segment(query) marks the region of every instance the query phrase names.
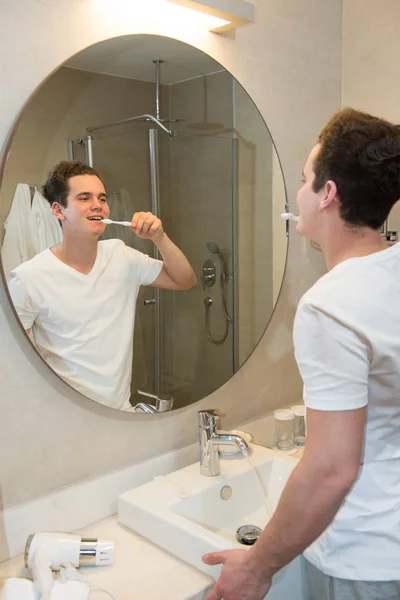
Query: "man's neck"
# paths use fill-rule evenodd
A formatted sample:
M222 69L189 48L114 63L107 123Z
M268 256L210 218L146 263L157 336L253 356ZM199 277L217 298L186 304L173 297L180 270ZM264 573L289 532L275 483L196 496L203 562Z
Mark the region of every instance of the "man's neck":
M98 238L96 237L80 236L65 232L63 232L63 241L59 244L51 249L51 250L56 257L64 263L80 272L86 274L90 272L94 265L97 256Z
M387 249L387 246L381 238L380 232L367 227L350 229L347 225L325 232L323 243L321 245L324 254L327 267L329 271L338 264L350 258L361 257L369 255Z

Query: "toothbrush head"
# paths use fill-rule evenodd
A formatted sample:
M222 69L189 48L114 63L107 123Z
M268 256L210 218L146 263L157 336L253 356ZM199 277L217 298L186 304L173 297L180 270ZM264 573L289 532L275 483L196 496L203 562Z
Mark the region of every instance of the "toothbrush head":
M292 220L298 223L299 217L294 216L292 213L282 213L281 216L284 220Z
M112 220L110 219L101 219L101 223L102 222L106 224L112 224Z

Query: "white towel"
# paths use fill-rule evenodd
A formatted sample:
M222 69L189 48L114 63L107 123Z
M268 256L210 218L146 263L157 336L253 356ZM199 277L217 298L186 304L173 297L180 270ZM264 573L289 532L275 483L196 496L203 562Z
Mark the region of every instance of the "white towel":
M31 200L30 189L27 184L18 184L15 191L10 211L8 216L4 225L5 231L4 239L1 251L4 271L7 279L12 270L22 263L32 258L36 255L38 251L35 241L32 237L31 216Z
M41 596L40 593L34 585L32 581L22 578L13 577L5 580L4 588L0 592L0 600L39 600Z
M63 238L62 231L59 220L53 214L50 206L47 200L36 189L34 195L32 203L31 220L32 234L38 253L48 248L61 242Z
M89 598L90 590L89 586L84 583L80 581L67 581L63 582L55 581L53 587L51 591L51 600L86 600Z

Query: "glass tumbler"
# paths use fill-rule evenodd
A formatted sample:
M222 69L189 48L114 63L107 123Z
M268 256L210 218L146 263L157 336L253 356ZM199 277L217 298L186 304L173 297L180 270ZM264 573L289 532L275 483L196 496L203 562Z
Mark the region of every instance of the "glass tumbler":
M306 409L305 405L296 405L291 407L291 409L294 414L294 445L297 447L301 447L305 446L306 438L306 420L305 422Z
M281 450L289 450L293 448L294 442L294 424L295 414L289 409L278 409L273 412L275 422L276 446Z

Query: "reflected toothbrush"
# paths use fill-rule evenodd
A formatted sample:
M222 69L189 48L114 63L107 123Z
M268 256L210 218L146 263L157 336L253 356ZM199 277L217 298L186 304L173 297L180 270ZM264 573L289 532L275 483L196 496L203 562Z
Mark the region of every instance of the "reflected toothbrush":
M299 217L294 216L292 213L282 213L281 216L284 220L293 220L293 221L297 222L299 221Z
M101 223L102 222L106 224L116 224L128 227L131 227L131 222L125 221L114 221L110 219L101 219Z

